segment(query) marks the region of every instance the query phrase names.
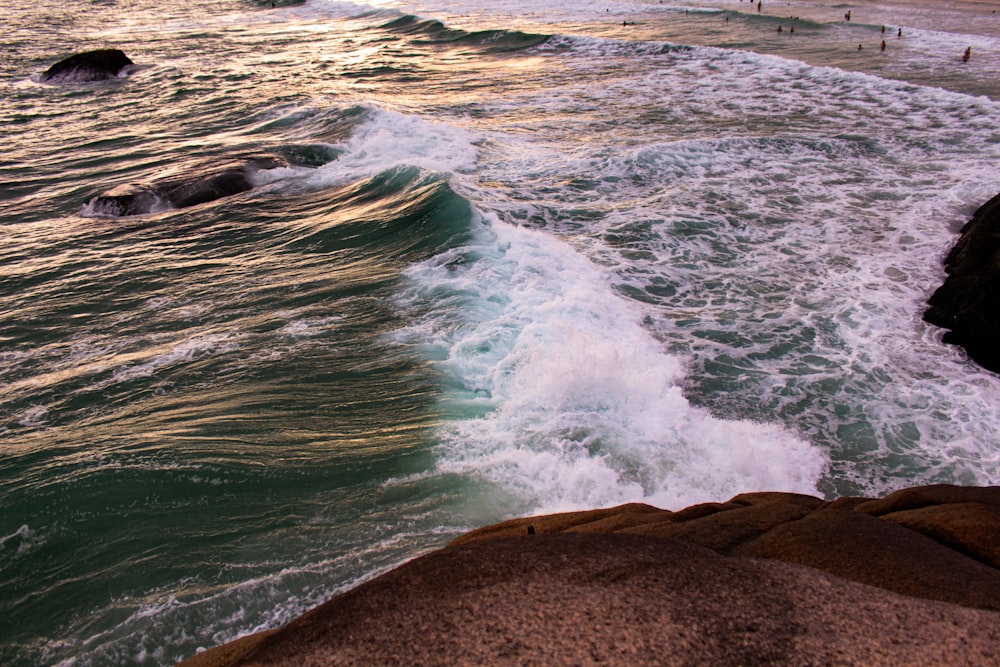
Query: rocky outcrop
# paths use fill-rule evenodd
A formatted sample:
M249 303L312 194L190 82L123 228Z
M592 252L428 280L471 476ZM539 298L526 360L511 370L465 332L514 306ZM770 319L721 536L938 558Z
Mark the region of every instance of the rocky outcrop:
M722 555L775 559L808 566L842 577L906 595L950 602L1000 612L1000 487L965 487L937 485L902 490L881 499L844 498L831 502L809 496L783 493L742 494L724 503L707 503L672 512L643 505L628 505L610 509L517 519L473 531L453 541L453 545L504 536L526 534L529 524L536 535L554 532L633 534L682 540L706 547Z
M118 78L125 68L134 64L132 60L127 57L123 51L116 49L102 49L76 54L54 64L41 75L41 81L53 83L75 83L97 81Z
M944 335L943 341L963 347L972 359L989 370L1000 373L1000 194L978 209L962 230L960 238L945 259L946 281L931 296L924 318L927 322L951 330Z
M193 206L247 191L256 186L255 175L262 170L288 166L288 162L282 157L267 155L233 161L222 165L215 164L195 169L183 176L166 179L147 184L120 186L91 199L83 208L86 215L101 217L119 217L140 215Z
M1000 527L1000 487L961 487L938 485L900 491L882 499L846 498L833 501L789 493L753 493L672 512L641 504L513 520L467 533L444 549L423 556L339 596L277 630L251 636L195 656L184 666L384 664L553 664L688 665L695 664L1000 665L1000 573L997 560Z

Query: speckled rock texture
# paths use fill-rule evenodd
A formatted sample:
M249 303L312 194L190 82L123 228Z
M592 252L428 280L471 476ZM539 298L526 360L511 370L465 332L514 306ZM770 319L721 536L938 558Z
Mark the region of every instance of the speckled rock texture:
M1000 578L997 559L1000 528L1000 487L930 486L904 490L881 499L845 498L831 502L797 494L755 493L672 512L638 504L599 510L517 519L467 533L442 550L425 555L337 597L281 628L201 653L182 664L188 667L231 665L578 665L599 664L622 665L1000 665Z

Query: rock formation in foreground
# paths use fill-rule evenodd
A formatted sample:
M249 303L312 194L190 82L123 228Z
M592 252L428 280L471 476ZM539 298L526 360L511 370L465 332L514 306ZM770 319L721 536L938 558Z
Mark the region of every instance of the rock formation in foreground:
M927 322L950 330L943 338L944 342L962 346L973 360L989 370L1000 373L1000 194L978 209L962 230L960 238L945 259L946 280L934 293L928 301L930 307L923 315Z
M844 498L830 502L798 494L756 493L670 512L637 503L609 509L512 520L465 534L445 548L423 556L335 598L277 630L257 634L205 652L181 664L189 667L232 665L451 664L784 665L1000 665L1000 495L1000 487L938 486L910 488L879 500Z
M75 54L52 65L40 77L42 81L53 83L76 83L98 81L117 78L126 67L135 64L120 49L102 49Z

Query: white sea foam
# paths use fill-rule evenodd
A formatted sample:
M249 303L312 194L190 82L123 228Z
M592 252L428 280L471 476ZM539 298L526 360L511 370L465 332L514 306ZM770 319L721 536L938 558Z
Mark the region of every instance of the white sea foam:
M329 334L336 329L337 325L343 322L344 318L336 315L335 316L296 318L291 320L281 329L280 334L293 338L304 338Z
M678 52L594 38L571 38L564 45L572 54L559 56L575 76L551 79L548 89L521 98L492 100L479 181L467 190L480 207L498 212L505 220L542 225L574 239L575 248L613 271L615 283L647 313L646 328L690 360L692 371L679 382L691 397L719 413L782 421L835 459L824 486L840 493L879 493L922 480L988 484L1000 474L991 446L1000 420L1000 397L957 349L945 347L920 319L926 298L943 277L939 261L974 207L994 194L997 179L996 102L757 54L701 48ZM617 64L630 49L635 55L624 77ZM611 107L626 123L603 122L601 115Z
M429 356L445 359L440 365L455 387L453 407L467 414L441 429L437 469L496 486L510 509L545 511L644 500L673 507L751 490L780 489L812 493L826 462L821 451L778 425L722 420L691 406L681 393L684 366L640 325L638 309L613 293L610 276L569 246L544 234L495 222L482 230L477 244L450 252L410 269L411 288L403 295L404 308L423 303L430 311L403 334L409 340L427 345Z
M311 174L312 170L306 167L294 166L287 167L279 167L268 169L253 170L250 175L250 179L255 186L260 186L297 178L301 178Z
M36 427L42 425L49 410L47 406L34 405L24 410L18 419L18 424L25 427Z
M45 539L27 525L21 525L18 529L11 534L0 537L0 563L2 563L16 559L26 554L44 543Z
M310 181L318 187L329 184L344 183L375 175L395 168L412 166L436 173L466 172L475 168L478 155L477 136L468 130L446 123L433 121L414 115L373 107L368 118L341 147L346 152L336 161L318 169Z
M124 382L138 378L149 377L161 369L182 363L186 363L213 354L219 354L236 349L239 344L236 335L221 333L202 335L174 342L162 347L153 348L143 355L144 360L138 363L131 363L114 371L111 381L117 383Z

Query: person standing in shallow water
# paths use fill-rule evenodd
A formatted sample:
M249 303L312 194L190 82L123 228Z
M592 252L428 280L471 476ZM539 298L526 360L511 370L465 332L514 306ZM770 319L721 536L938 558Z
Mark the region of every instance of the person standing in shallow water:
M969 46L965 51L963 56L962 58L963 62L967 62L970 60L971 56L971 46Z

